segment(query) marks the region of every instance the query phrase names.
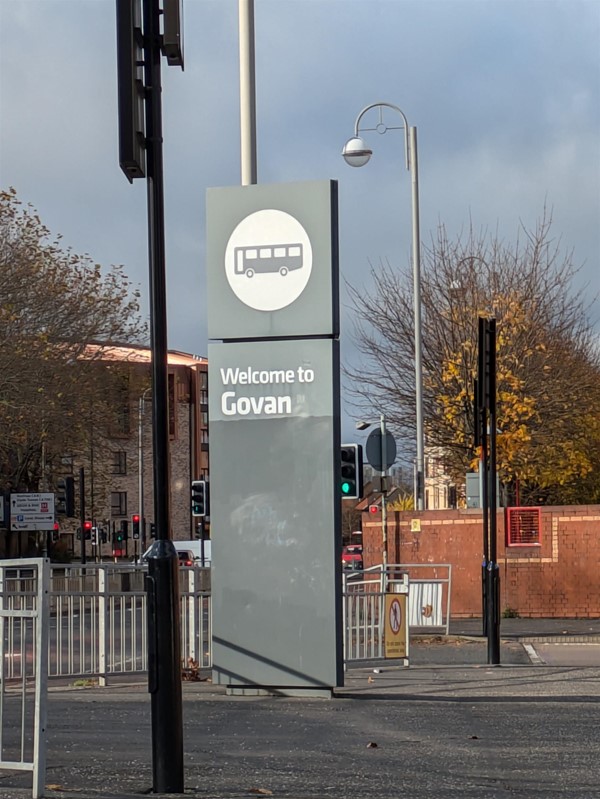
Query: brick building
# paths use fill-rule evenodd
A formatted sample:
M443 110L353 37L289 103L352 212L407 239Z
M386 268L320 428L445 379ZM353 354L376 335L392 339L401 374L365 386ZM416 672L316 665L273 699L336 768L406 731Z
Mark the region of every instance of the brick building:
M86 541L86 554L88 558L112 556L112 535L128 522L127 558L138 553L143 541L134 542L131 533L132 514L139 514L146 519L146 545L150 545L150 526L153 522L154 493L152 463L151 350L141 347L102 346L100 358L103 362L125 364L131 379L124 400L118 426L96 443L92 441L86 456L64 457L64 475L72 474L77 481L80 467L85 469L86 516L98 529L106 532L106 541L93 548L91 540ZM174 539L188 539L196 536L198 519L191 516L191 480L208 478L208 384L207 359L187 353L170 350L168 356L169 425L171 473L171 534ZM62 518L61 535L77 557L81 551L81 542L75 534L80 520Z

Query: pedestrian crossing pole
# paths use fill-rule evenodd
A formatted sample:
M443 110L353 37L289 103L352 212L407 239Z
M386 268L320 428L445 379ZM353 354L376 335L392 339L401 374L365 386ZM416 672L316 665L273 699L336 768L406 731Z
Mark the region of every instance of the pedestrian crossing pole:
M178 558L170 536L170 477L169 464L167 335L163 157L162 152L161 56L165 55L169 63L183 67L180 21L180 0L161 0L138 0L116 0L119 116L119 162L128 180L145 177L147 189L151 343L152 363L152 422L155 541L148 555L148 572L146 586L148 605L148 686L151 697L152 731L153 793L184 793L183 738ZM144 509L140 507L140 516L143 521ZM159 24L163 16L163 34Z

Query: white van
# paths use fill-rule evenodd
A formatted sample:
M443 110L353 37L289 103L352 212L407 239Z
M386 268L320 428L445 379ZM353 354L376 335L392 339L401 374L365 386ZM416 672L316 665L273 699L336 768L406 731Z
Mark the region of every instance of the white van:
M199 565L210 566L211 562L211 540L202 541L195 539L193 540L174 540L173 543L178 554L181 565ZM150 546L142 557L142 562L146 561L149 552L151 548ZM204 549L204 564L202 564L202 542Z

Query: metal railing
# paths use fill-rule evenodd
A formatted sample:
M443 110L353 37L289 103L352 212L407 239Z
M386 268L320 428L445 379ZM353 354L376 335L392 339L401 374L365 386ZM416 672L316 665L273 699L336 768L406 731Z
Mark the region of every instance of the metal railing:
M109 677L145 673L148 669L147 636L147 603L144 581L147 565L107 564L51 565L49 582L48 673L50 677L97 679L102 686ZM343 573L344 656L346 661L377 659L384 656L384 608L386 594L404 590L401 586L408 582L408 618L411 632L443 628L447 635L450 616L451 569L448 564L389 564L386 570L378 567L359 572ZM179 567L181 626L181 668L196 671L212 667L210 568ZM17 620L11 617L4 620L3 644L5 653L4 666L7 679L24 679L26 659L20 656L21 639ZM5 581L4 591L5 603L20 602L34 591L35 581L26 571L22 561L10 561L13 571L21 576L12 582Z
M111 676L147 672L147 604L144 580L147 569L146 565L97 564L60 566L53 563L50 570L49 590L48 673L51 677L98 678L101 685ZM211 668L210 646L211 624L210 612L209 569L198 567L180 567L181 650L182 666L187 667L192 663L198 668ZM6 661L7 678L18 679L25 673L23 659L18 656L19 640L14 623L9 621L6 626L5 643L9 656ZM5 587L5 595L14 601L32 591L32 581L21 567L24 561L19 561L18 571L23 575L17 583Z
M31 771L33 776L32 791L33 799L44 796L46 761L45 737L46 719L47 673L49 561L35 558L18 561L19 566L15 569L15 561L0 561L0 769L15 771Z
M343 573L343 603L344 661L375 660L384 657L384 611L386 594L408 591L408 617L409 629L413 634L426 630L441 629L448 635L450 619L451 564L387 564L385 568L380 565L361 571Z

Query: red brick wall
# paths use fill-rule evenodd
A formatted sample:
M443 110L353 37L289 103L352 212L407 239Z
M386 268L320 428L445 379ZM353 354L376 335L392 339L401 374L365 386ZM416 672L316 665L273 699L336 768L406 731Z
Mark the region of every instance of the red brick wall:
M525 617L600 617L600 505L588 506L544 507L541 516L541 546L521 547L505 547L504 510L497 514L497 557L500 570L500 612L510 609ZM481 566L483 558L483 534L481 511L477 510L415 511L388 513L388 562L404 564L448 563L452 565L451 615L455 617L481 616ZM382 562L382 539L381 516L364 513L363 518L364 566L368 567Z

